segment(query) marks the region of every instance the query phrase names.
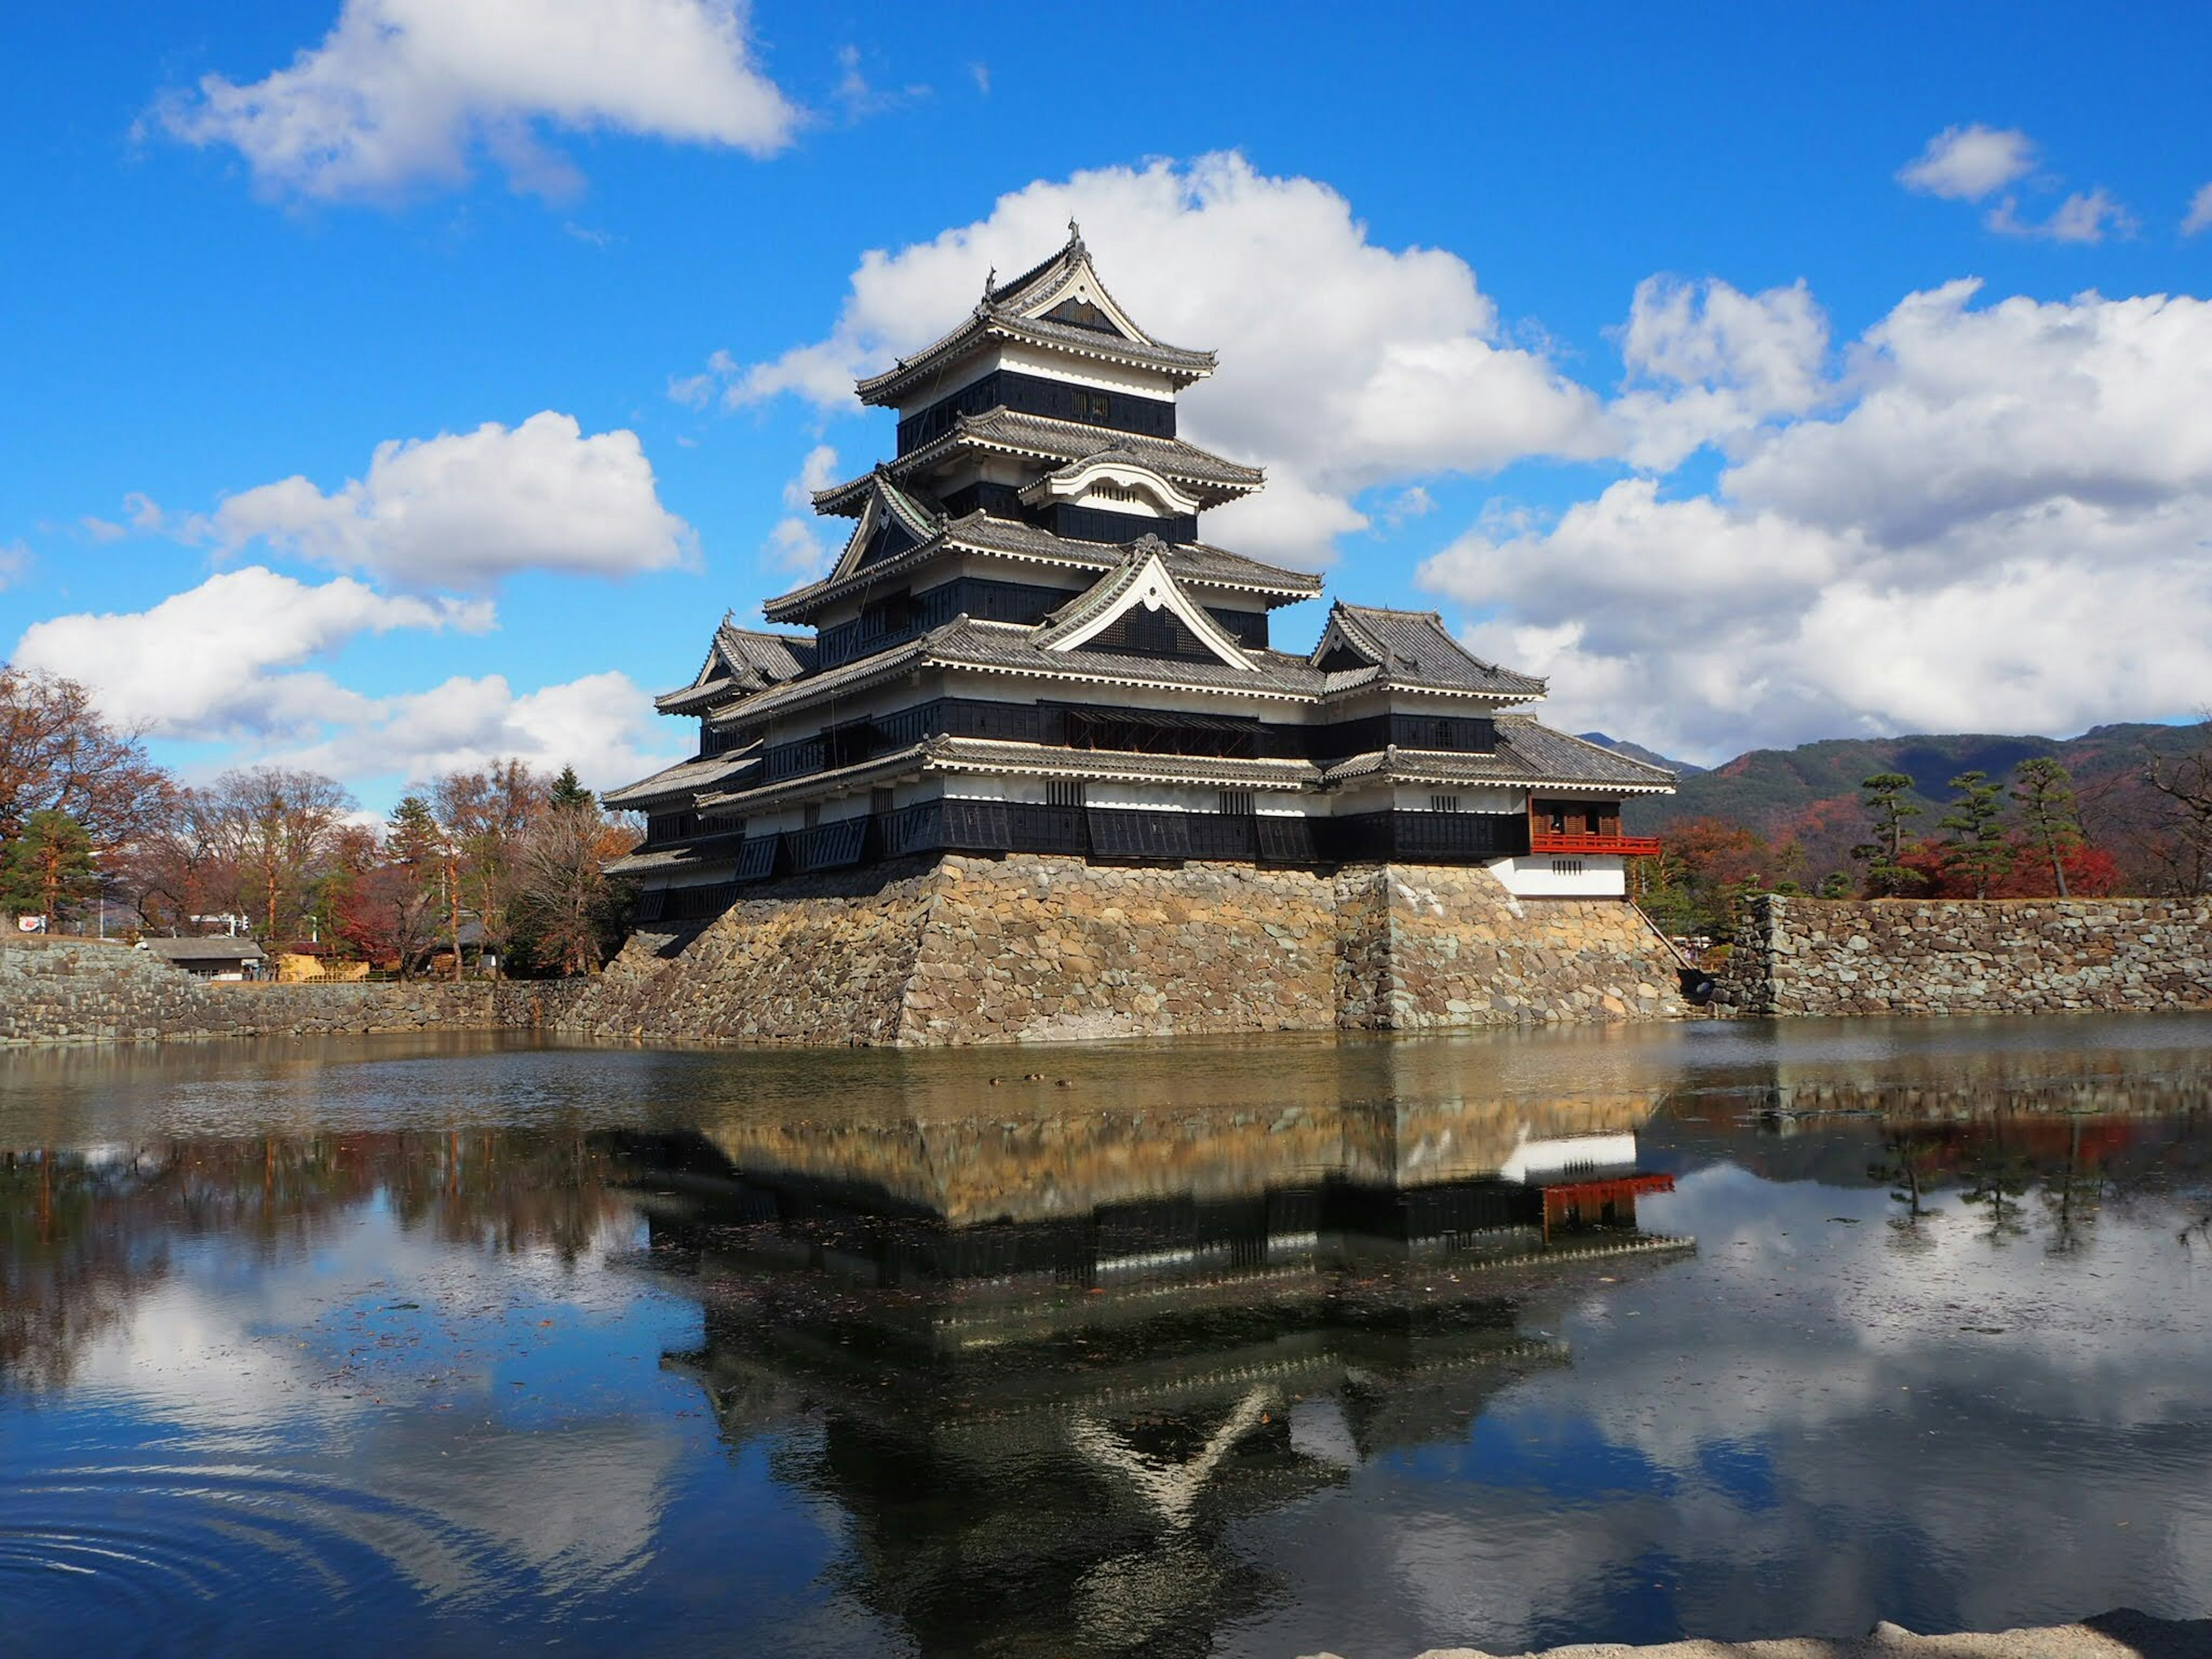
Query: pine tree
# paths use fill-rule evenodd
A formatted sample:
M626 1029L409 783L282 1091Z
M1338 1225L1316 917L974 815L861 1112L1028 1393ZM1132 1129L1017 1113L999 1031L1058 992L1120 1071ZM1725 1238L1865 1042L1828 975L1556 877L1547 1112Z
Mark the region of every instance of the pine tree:
M2036 757L2022 761L2014 771L2011 799L2021 806L2029 839L2051 866L2058 897L2069 897L2064 858L2085 844L2069 772L2057 760L2049 757Z
M58 810L42 809L31 813L0 860L0 902L18 912L39 915L50 932L58 914L96 895L100 885L88 833L75 818Z
M410 793L398 802L386 824L386 854L392 862L421 867L427 872L442 855L442 835L428 801L422 794Z
M1977 899L1986 898L1991 882L2002 877L2011 868L2014 853L2002 825L2002 788L1978 769L1966 771L1949 780L1949 787L1960 792L1938 825L1954 835L1942 844L1945 863L1973 884Z
M1876 897L1899 895L1917 883L1918 877L1901 863L1905 847L1905 823L1922 814L1922 807L1905 798L1914 785L1911 777L1902 773L1884 772L1863 780L1865 809L1872 821L1870 839L1850 848L1850 857L1867 865L1867 893Z
M573 765L564 765L550 788L550 802L556 808L593 808L597 804L594 793L582 786Z

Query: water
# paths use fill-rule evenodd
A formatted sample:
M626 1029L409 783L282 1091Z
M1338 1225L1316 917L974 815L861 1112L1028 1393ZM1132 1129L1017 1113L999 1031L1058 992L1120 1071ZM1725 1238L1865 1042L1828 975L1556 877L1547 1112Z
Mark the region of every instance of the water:
M383 1653L548 1647L777 1654L1411 1656L1427 1647L1861 1632L1879 1617L1931 1631L2063 1620L2127 1604L2171 1618L2212 1614L2212 1019L1735 1024L1352 1044L1305 1039L939 1054L662 1053L398 1038L8 1056L0 1069L0 1619L17 1650Z

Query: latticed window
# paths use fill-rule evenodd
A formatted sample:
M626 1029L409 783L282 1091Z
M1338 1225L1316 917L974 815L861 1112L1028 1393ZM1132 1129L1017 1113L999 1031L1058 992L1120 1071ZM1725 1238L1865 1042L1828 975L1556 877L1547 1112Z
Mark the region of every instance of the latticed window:
M1052 779L1046 782L1047 805L1058 807L1081 807L1086 805L1086 785L1084 780Z
M1456 813L1462 811L1462 797L1456 794L1432 794L1430 798L1430 811L1440 813Z
M1246 790L1224 790L1218 791L1218 811L1222 815L1249 817L1255 813L1255 793Z
M1551 861L1551 872L1556 876L1581 876L1583 872L1583 865L1582 860L1571 859L1555 859Z

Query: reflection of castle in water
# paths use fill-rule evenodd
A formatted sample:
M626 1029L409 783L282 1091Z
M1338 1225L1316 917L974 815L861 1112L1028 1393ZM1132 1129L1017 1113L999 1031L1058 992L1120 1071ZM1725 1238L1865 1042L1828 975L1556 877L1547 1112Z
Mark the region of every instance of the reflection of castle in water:
M784 1445L779 1472L832 1500L851 1519L852 1589L933 1652L1203 1653L1221 1626L1275 1599L1268 1571L1235 1541L1237 1524L1343 1481L1361 1462L1461 1438L1495 1393L1532 1368L1566 1363L1564 1346L1529 1328L1523 1301L1687 1247L1638 1230L1636 1199L1671 1179L1637 1171L1635 1128L1650 1101L1578 1107L1580 1133L1530 1136L1502 1109L1464 1103L1067 1110L1019 1090L962 1110L949 1101L809 1127L741 1121L632 1147L657 1261L693 1273L708 1314L703 1346L668 1363L697 1377L736 1441L809 1414L822 1425L818 1448ZM1492 1142L1490 1169L1470 1173L1458 1151Z

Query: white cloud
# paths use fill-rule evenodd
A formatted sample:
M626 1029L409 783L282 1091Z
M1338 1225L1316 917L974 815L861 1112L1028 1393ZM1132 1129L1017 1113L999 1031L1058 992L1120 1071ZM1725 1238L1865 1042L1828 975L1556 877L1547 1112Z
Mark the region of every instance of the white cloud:
M266 192L327 199L394 197L419 184L459 184L478 148L494 156L517 188L556 196L576 188L574 169L538 141L540 124L575 131L604 129L769 155L790 143L800 114L756 65L746 36L746 9L736 0L345 0L337 23L319 47L301 51L289 66L246 85L215 74L158 105L155 118L185 143L236 148Z
M784 485L781 497L787 514L772 527L763 555L772 571L811 580L824 573L837 554L838 547L823 532L820 519L813 512L811 495L836 482L838 460L836 449L825 444L814 447L804 459L799 472Z
M2209 182L2197 190L2181 226L2183 235L2195 235L2212 227L2212 182Z
M27 543L18 539L0 547L0 590L21 580L32 566L33 554Z
M1974 309L1979 283L1967 279L1908 296L1865 335L1853 356L1859 399L1840 419L1794 424L1754 451L1730 478L1737 496L1826 526L1858 526L1888 545L1914 545L1973 521L2069 498L2121 511L2146 509L2173 496L2212 492L2212 425L2201 417L2212 396L2212 302L2180 295L2107 300L2091 293L2056 303L2015 297Z
M1749 436L1714 491L1672 500L1654 479L1624 480L1544 526L1479 526L1423 566L1422 581L1469 607L1469 641L1482 653L1553 678L1552 718L1572 730L1597 725L1697 760L1824 736L1917 730L2075 731L2102 720L2158 717L2195 708L2212 678L2212 431L2196 414L2212 402L2212 303L2185 297L1971 305L1978 284L1966 281L1907 298L1851 349L1848 405L1828 416L1787 419Z
M1488 471L1528 455L1589 457L1610 453L1615 442L1599 400L1538 354L1505 342L1495 308L1464 260L1442 250L1377 246L1340 194L1310 179L1267 177L1232 154L1081 173L1065 181L1038 181L999 199L989 216L896 252L865 254L833 331L772 361L727 370L728 399L738 404L793 392L832 412L854 409L852 380L932 339L973 307L987 270L1022 270L1063 241L1069 218L1079 219L1114 294L1158 337L1220 351L1223 373L1183 396L1182 430L1194 441L1268 466L1271 483L1258 502L1234 510L1243 545L1258 554L1325 562L1334 535L1364 522L1350 501L1360 490L1413 474Z
M656 715L650 694L621 672L608 672L519 693L503 676L455 677L429 690L361 702L345 722L325 736L285 750L278 759L344 778L391 775L420 779L514 756L546 771L573 764L587 786L601 790L629 782L680 757L681 739Z
M1802 282L1749 296L1717 278L1694 284L1662 275L1638 283L1620 343L1631 383L1612 410L1627 435L1626 457L1636 465L1669 470L1703 444L1740 434L1777 415L1802 415L1814 407L1830 390L1823 377L1829 338L1827 319Z
M2036 149L2025 133L2016 129L1995 129L1978 124L1949 127L1932 137L1920 156L1899 171L1898 178L1908 189L1949 199L1979 200L2030 173L2036 163Z
M488 604L382 594L349 577L313 585L255 565L218 574L142 612L65 615L33 624L23 635L11 659L16 665L71 677L91 687L111 719L162 737L191 740L296 729L320 720L357 716L368 702L301 665L334 653L361 635L405 629L482 630L493 622Z
M511 429L490 422L471 432L380 444L365 477L327 495L303 476L260 486L225 500L202 526L203 532L233 551L257 540L330 568L368 571L406 586L484 590L503 577L532 568L613 576L679 566L693 558L696 538L689 525L661 507L652 468L635 433L619 429L586 437L573 416L548 410Z
M1984 219L1988 228L2003 234L2075 244L2097 244L2109 234L2124 237L2133 234L2137 227L2134 216L2101 186L2089 191L2069 194L2046 220L2038 221L2021 219L2016 200L2008 196L1990 210Z

